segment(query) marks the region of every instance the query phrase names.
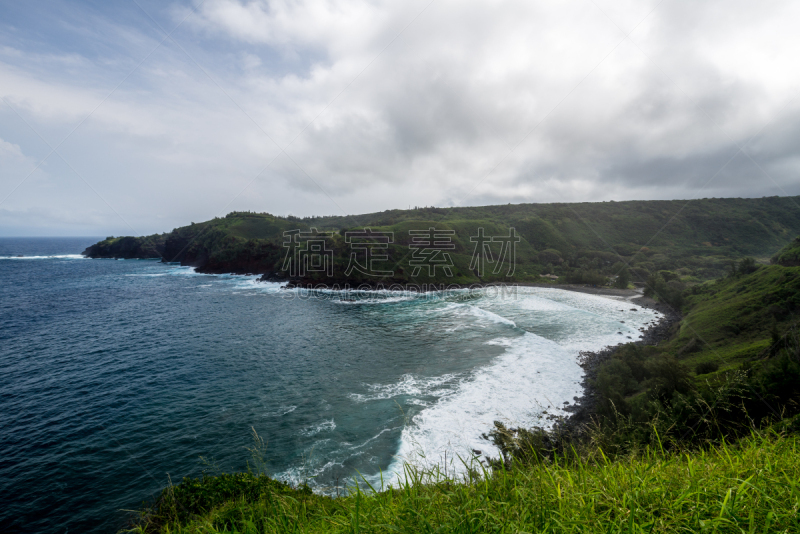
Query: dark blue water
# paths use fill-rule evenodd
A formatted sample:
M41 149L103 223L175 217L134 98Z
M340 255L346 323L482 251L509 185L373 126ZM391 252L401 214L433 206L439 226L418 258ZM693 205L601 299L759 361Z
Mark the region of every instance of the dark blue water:
M560 403L579 391L580 372L573 360L578 350L604 345L624 325L632 335L647 315L621 326L615 302L581 295L532 293L510 302L479 296L466 302L463 297L424 298L371 293L352 300L336 298L310 299L246 277L197 275L191 269L152 261L87 260L75 256L97 238L15 239L0 239L0 530L14 532L113 532L126 525L132 510L155 496L169 481L211 470L246 470L252 427L268 442L267 468L273 475L296 482L308 480L318 491L327 492L357 471L377 477L416 447L431 455L462 439L464 447L474 446L493 419L507 416L518 421L539 417L533 393Z

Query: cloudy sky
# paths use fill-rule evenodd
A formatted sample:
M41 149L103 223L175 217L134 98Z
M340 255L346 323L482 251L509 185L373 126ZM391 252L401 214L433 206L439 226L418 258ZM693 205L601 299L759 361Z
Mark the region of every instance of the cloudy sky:
M243 0L0 1L0 235L125 235L159 232L240 209L299 215L360 213L419 205L456 206L507 203L800 195L800 39L798 2L564 0L559 2L520 0L291 1Z

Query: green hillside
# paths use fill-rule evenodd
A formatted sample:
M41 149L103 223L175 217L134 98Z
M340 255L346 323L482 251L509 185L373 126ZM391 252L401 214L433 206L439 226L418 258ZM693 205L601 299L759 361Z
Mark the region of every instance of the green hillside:
M537 282L540 274L554 274L569 282L597 284L614 275L627 263L632 281L643 282L660 270L674 271L684 281L694 282L723 275L730 260L752 255L766 263L771 254L800 232L800 197L772 197L757 199L704 199L688 201L635 201L617 202L507 205L460 208L424 208L348 216L286 218L260 213L234 212L222 218L178 228L169 233L143 237L109 238L85 250L86 256L130 258L155 257L197 267L200 271L267 274L312 283L446 283L465 284L496 281ZM321 238L332 259L333 273L308 271L293 277L284 268L287 251L284 233L294 230L308 232L312 229L331 234ZM433 268L433 277L425 267L414 277L414 262L425 255L410 249L410 232L431 229L454 232L447 240L447 260L452 276L444 272L443 265ZM370 273L345 272L351 263L352 243L347 243L347 233L366 229L392 236L386 250L387 259L373 261ZM484 273L471 268L479 229L497 240L487 244L494 264L487 263ZM513 271L510 254L498 238L508 236L512 227L517 238ZM392 275L371 276L372 271L390 271Z
M794 240L771 259L771 262L777 264L787 266L800 266L800 236Z
M723 444L692 455L650 450L612 462L566 457L555 461L516 466L498 472L493 476L452 480L437 472L424 473L409 468L409 484L394 490L366 494L359 491L334 499L287 487L264 476L244 474L184 480L181 484L164 491L157 505L144 515L132 532L185 534L190 533L365 533L634 533L716 532L723 533L788 533L800 531L798 480L800 476L800 440L795 436L756 435L734 446Z

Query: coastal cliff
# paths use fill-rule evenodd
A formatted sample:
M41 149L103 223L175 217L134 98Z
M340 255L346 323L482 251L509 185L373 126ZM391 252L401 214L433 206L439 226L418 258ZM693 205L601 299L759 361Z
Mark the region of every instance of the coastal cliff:
M83 254L91 258L156 258L193 267L204 273L261 274L266 279L305 284L458 284L541 281L542 274L565 283L603 285L624 271L631 282L643 284L661 271L674 272L677 278L698 282L725 274L731 261L750 255L766 262L772 252L788 243L800 230L800 213L796 208L799 197L772 197L757 199L701 199L689 201L639 201L562 204L531 204L461 208L424 208L339 217L280 217L264 213L235 212L223 217L178 228L168 233L141 237L110 237L87 248ZM291 255L290 247L313 241L319 245L318 259L326 263L315 270ZM368 251L361 238L382 244ZM294 258L302 265L298 270L290 265Z

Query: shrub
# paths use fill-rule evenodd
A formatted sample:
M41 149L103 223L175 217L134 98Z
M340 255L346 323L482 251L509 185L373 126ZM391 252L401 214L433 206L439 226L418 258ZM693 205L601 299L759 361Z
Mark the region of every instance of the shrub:
M613 284L617 288L623 289L627 288L630 282L631 277L628 269L624 267L618 271L617 277Z
M698 351L702 349L700 341L696 337L692 337L686 345L679 349L676 355L679 357L687 355Z
M719 368L719 364L715 362L702 362L698 364L695 369L696 374L699 375L707 374L716 372Z
M610 397L619 396L623 397L635 391L638 384L633 375L631 368L623 361L617 359L613 359L601 367L595 382L597 387L603 395Z
M742 259L739 263L738 272L744 275L750 274L758 270L759 266L754 259L750 257L747 257Z
M539 253L537 257L539 262L544 264L548 263L555 264L559 264L563 262L563 260L560 252L554 249L546 249Z
M683 394L688 393L691 387L690 377L685 367L673 357L665 355L659 355L646 361L646 368L650 377L648 381L649 393L651 397L665 401L671 398L674 392Z
M684 300L683 294L686 286L674 275L668 271L661 271L656 275L651 275L648 279L644 289L644 295L650 297L655 297L673 307L679 309L683 306Z
M171 485L164 489L153 505L144 511L138 521L140 532L158 532L172 524L188 523L193 517L205 514L227 503L236 502L253 502L273 499L279 496L287 496L300 500L311 497L313 491L306 485L294 488L283 482L275 480L267 476L250 473L234 473L215 476L204 476L200 478L185 478L176 486Z
M600 285L605 285L606 281L606 277L593 270L575 269L566 275L567 282L577 284Z

